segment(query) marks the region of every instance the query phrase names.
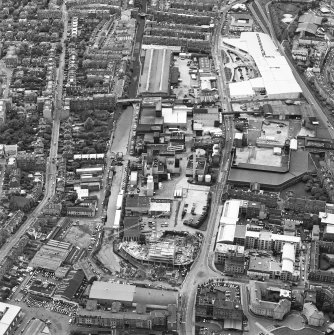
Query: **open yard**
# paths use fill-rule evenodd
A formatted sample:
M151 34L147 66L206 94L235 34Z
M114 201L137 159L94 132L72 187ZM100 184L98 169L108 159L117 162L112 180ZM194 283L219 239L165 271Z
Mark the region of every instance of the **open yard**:
M72 226L68 231L65 238L65 241L72 243L72 244L81 248L87 248L89 245L91 241L91 235L95 225L94 223L88 224L90 223L84 223L86 224L81 224L77 226Z

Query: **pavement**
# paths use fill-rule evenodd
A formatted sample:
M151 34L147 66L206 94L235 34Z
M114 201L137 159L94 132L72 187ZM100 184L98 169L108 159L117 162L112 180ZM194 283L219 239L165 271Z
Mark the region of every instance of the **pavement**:
M34 210L28 216L26 221L21 226L15 234L10 237L5 245L0 249L0 261L2 261L9 253L12 248L26 232L34 221L40 214L43 208L48 202L51 197L55 194L55 181L57 174L57 168L56 163L52 162L57 158L59 132L61 115L62 103L63 80L65 60L65 46L64 42L66 37L68 23L65 2L62 7L64 27L61 42L64 50L60 56L59 65L57 73L57 87L55 91L55 107L52 134L51 136L50 151L46 166L45 185L44 197ZM42 319L47 319L51 320L51 332L55 335L62 335L68 333L68 316L63 315L43 309L27 308L24 303L13 303L22 307L25 315L20 329L23 328L32 317L36 317Z
M199 255L193 264L183 283L180 291L181 301L181 306L179 330L181 335L192 335L196 332L194 330L195 324L195 300L198 285L213 277L218 278L222 277L220 273L213 266L214 247L215 233L218 227L222 207L221 202L221 197L227 180L230 163L230 153L232 148L233 128L233 121L231 117L225 116L224 120L225 122L226 139L227 139L223 154L218 181L216 185L212 188L212 201L210 213L208 221L207 230ZM223 114L231 110L227 85L224 71L222 67L223 64L219 47L219 40L222 22L227 9L237 2L235 2L223 9L223 14L213 36L213 45L212 56L219 71L218 84L218 88L222 102Z
M55 103L55 112L50 147L50 153L48 158L46 167L45 188L44 197L34 210L28 216L26 221L21 226L15 234L10 237L5 245L0 249L0 262L6 257L14 245L18 242L41 212L43 208L55 193L55 181L57 173L57 169L56 164L52 162L57 156L59 132L62 101L62 96L63 76L65 60L65 48L64 41L66 37L67 27L67 13L65 4L62 5L64 27L63 36L61 42L63 45L63 52L60 56L59 66L57 74L57 87L55 95L56 98Z

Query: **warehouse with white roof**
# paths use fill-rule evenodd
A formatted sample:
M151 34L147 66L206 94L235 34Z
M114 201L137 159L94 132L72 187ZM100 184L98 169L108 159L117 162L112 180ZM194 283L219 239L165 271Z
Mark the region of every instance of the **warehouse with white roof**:
M296 99L301 95L302 91L293 74L290 67L285 58L279 52L269 35L256 32L242 32L239 39L229 38L223 38L223 43L228 46L246 53L252 57L259 71L261 78L256 78L245 81L235 82L229 84L230 94L231 98L240 99L254 97L259 91L263 90L269 99Z
M220 225L217 237L217 243L233 243L237 223L239 219L239 210L241 202L240 200L232 199L225 202L222 214L220 221Z
M295 248L293 244L289 243L285 243L283 246L282 253L282 271L284 271L291 274L294 272L295 252Z

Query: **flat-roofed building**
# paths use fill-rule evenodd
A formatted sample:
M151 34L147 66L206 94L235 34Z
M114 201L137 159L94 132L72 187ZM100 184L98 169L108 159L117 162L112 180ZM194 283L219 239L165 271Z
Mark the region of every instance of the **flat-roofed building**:
M245 270L245 261L244 248L243 246L233 245L229 244L217 243L215 249L215 263L220 264L224 267L224 272L232 274L243 274Z
M149 214L153 216L166 217L170 217L171 213L171 202L169 201L164 201L166 202L161 201L155 202L156 201L151 201L149 209Z
M246 53L253 58L261 76L260 80L258 78L232 83L229 84L231 98L241 99L239 98L251 97L261 92L269 98L274 99L278 99L287 98L294 99L299 97L302 91L293 74L289 65L284 56L282 56L273 42L270 36L266 34L255 32L242 32L239 39L224 38L222 42L231 47Z
M187 115L188 109L186 108L174 107L163 107L161 113L162 111L162 115L164 122L164 126L175 127L179 128L182 127L186 127L187 125Z
M279 279L281 274L282 268L280 263L273 258L269 256L251 256L249 262L247 273L247 276L253 279L266 279L264 280L273 279Z
M0 335L7 335L14 334L14 330L16 326L20 320L22 316L22 312L21 307L1 302L0 303Z
M253 23L254 23L253 19L250 14L244 13L240 13L242 14L233 14L231 17L231 21L229 25L230 32L231 31L241 31L239 32L246 31L252 31L253 29Z
M246 233L246 240L245 245L246 249L274 250L281 253L283 247L285 243L290 243L295 245L295 251L297 255L300 250L301 238L297 236L293 236L276 234L266 231L252 231L248 230Z
M239 219L240 205L241 207L242 200L232 199L225 202L222 214L220 220L220 226L218 232L217 239L217 243L224 243L233 244L236 230L236 226Z
M178 293L174 291L161 290L138 287L134 285L126 285L109 282L94 281L89 292L89 298L97 300L100 303L104 305L110 305L116 301L120 302L128 306L136 306L138 303L152 309L167 309L169 305L177 305Z
M169 87L169 79L171 56L172 54L170 50L166 49L149 49L145 51L145 59L141 77L140 76L139 90L139 94L144 95L167 96L169 95L170 88Z
M283 247L282 254L282 267L281 280L293 280L294 273L295 253L295 249L294 245L289 243L285 243Z
M125 207L125 211L128 216L134 215L142 213L148 213L149 208L150 204L150 197L137 195L137 194L126 195Z
M72 248L70 243L53 240L48 240L47 244L43 245L39 251L35 255L31 261L29 265L34 268L42 268L51 271L56 271L58 267L60 267L65 260L69 254Z
M291 301L285 298L281 299L277 302L269 301L265 300L263 293L271 290L272 288L268 287L266 283L263 283L254 281L250 281L248 287L250 304L249 307L252 312L257 315L263 316L270 317L277 320L282 320L287 313L290 312L291 306Z

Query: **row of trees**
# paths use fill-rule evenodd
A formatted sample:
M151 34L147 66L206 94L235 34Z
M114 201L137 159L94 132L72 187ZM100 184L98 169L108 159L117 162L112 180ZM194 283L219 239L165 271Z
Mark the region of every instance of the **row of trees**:
M313 177L309 175L304 175L306 176L303 176L302 180L305 184L305 191L311 194L315 199L320 200L326 201L328 200L328 196L325 189L321 186L320 180L317 178L313 178Z

